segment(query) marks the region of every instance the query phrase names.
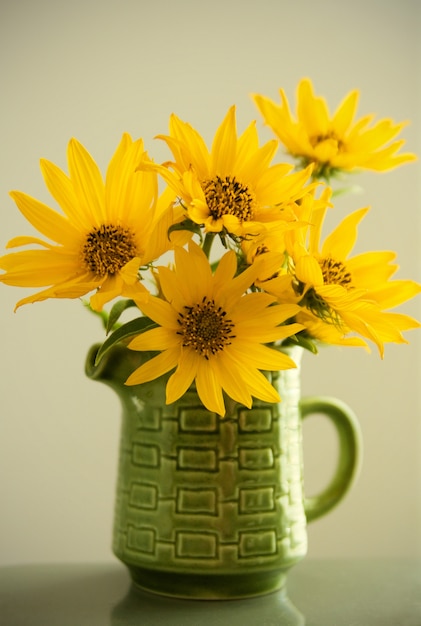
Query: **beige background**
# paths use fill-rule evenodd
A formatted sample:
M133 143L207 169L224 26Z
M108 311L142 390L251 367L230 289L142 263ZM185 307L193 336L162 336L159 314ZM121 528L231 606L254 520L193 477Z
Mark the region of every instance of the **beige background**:
M408 148L421 154L420 47L421 35L420 4L415 0L292 1L274 0L152 1L134 0L2 0L0 11L1 104L0 129L0 247L13 236L32 233L6 193L11 189L21 189L49 203L37 162L43 156L65 168L66 143L73 135L83 142L104 169L123 131L143 137L156 160L167 158L167 151L152 136L167 129L168 115L173 111L196 126L209 141L231 103L237 103L240 130L257 115L247 94L257 91L276 98L281 85L292 98L299 78L309 76L334 107L351 88L361 89L360 113L376 112L379 116L413 120L404 133ZM102 338L102 329L77 301L49 301L12 312L15 301L24 295L23 290L1 287L0 292L0 386L0 563L112 560L110 548L120 409L113 392L84 378L83 364L88 345ZM349 403L359 415L365 443L364 463L358 484L341 507L309 527L309 556L421 555L421 506L420 333L412 333L410 346L387 347L385 360L355 349L325 349L319 357L305 356L303 392L336 395ZM395 249L399 255L402 277L420 278L420 166L418 162L384 175L368 174L358 177L365 193L340 202L335 215L369 204L374 207L362 226L358 249ZM334 439L327 425L316 418L305 429L306 482L308 493L317 489L328 475L334 455ZM420 299L404 309L421 318Z

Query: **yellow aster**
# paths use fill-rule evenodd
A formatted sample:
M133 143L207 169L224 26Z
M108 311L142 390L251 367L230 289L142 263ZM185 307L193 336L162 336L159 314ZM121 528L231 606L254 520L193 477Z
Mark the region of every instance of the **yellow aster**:
M128 134L124 134L108 167L105 182L92 156L76 139L70 140L67 151L69 176L48 160L41 160L41 169L47 187L63 212L57 212L24 192L14 191L10 193L24 217L50 242L31 236L17 237L8 243L8 248L30 245L37 248L8 254L0 258L0 268L6 271L0 275L0 281L9 285L24 287L48 287L19 301L16 306L52 298L77 298L95 290L95 294L91 296L91 306L98 311L108 301L120 295L132 298L148 293L138 279L140 267L152 262L169 247L167 232L174 218L172 206L175 194L167 189L159 198L157 176L155 172L135 172L140 160L146 158L142 139L133 141Z
M224 254L214 274L203 251L192 242L188 251L181 248L175 250L175 268L160 267L158 271L163 298L151 296L147 301L139 303L139 308L160 326L135 337L128 346L133 350L159 351L159 354L133 372L126 382L130 385L141 384L174 370L168 380L166 391L168 404L177 401L195 381L199 397L205 407L221 415L225 414L223 390L234 400L251 408L253 396L267 402L279 402L279 396L261 370L280 370L295 367L295 363L285 354L264 344L283 339L303 330L300 324L281 325L299 311L298 305L276 305L274 297L266 293L245 293L257 277L257 266L252 266L236 277L237 264L235 254L232 250Z
M292 173L292 166L288 164L270 165L277 149L277 143L274 139L260 147L254 121L238 138L237 133L235 107L229 109L215 136L210 151L200 134L190 125L173 114L170 119L169 136L158 136L167 143L173 154L174 161L160 165L152 164L176 193L192 221L203 226L207 232L225 232L239 234L260 232L262 223L293 219L290 206L307 192L306 184L311 174L311 167Z
M280 88L281 103L278 104L263 95L253 94L254 101L267 124L292 156L301 159L304 164L314 163L315 167L314 174L327 177L338 170L349 171L357 168L379 171L389 170L399 165L416 159L416 155L409 153L398 153L405 140L394 140L407 123L395 123L389 119L384 119L374 123L374 115L368 115L355 121L359 95L357 90L349 92L332 116L329 111L328 106L324 98L315 95L311 81L305 78L298 84L296 118L292 115L285 92Z
M292 253L291 274L287 280L284 276L265 282L264 286L269 292L278 295L279 301L297 301L303 308L303 312L312 314L306 318L302 314L299 318L309 332L314 331L314 336L338 343L338 331L345 340L352 333L374 342L383 356L384 344L388 342L405 343L402 332L420 326L418 321L409 316L388 311L418 294L421 290L421 285L411 280L390 280L398 267L392 263L396 255L392 252L377 251L360 254L353 257L349 256L356 242L358 225L367 212L367 208L358 210L345 217L320 246L320 236L326 209L318 209L311 215L308 230L308 249L298 240ZM337 328L334 333L323 327L323 323ZM295 299L287 296L288 290L295 293Z
M315 214L320 211L324 212L327 208L332 206L330 200L331 190L328 186L324 188L319 198L315 194L316 189L312 188L308 193L294 204L294 221L280 221L273 223L267 224L258 236L245 238L241 243L241 248L249 265L258 257L261 269L259 276L259 281L263 281L287 271L289 262L289 256L297 245L305 246L308 228Z

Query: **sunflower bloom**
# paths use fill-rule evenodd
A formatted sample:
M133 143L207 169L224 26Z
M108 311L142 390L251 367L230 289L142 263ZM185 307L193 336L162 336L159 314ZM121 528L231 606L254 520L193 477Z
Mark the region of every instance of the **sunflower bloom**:
M419 327L421 323L409 316L389 311L421 292L421 285L411 280L390 280L398 267L392 263L395 257L394 252L384 251L368 252L349 257L356 241L358 225L367 212L367 208L360 209L345 217L320 246L320 235L326 209L319 209L312 214L308 240L308 250L297 239L292 254L291 274L279 276L262 284L267 291L278 296L279 301L297 302L302 308L302 313L295 318L306 326L307 332L318 338L329 342L356 345L367 345L367 339L376 344L382 357L384 353L384 344L388 342L407 343L401 332ZM362 341L349 340L349 333L356 333Z
M373 124L374 115L367 115L354 122L360 93L355 89L345 97L333 115L330 114L326 101L321 97L315 95L311 81L303 78L298 85L296 117L291 114L289 104L284 91L280 89L281 103L279 104L264 96L256 94L252 96L264 120L292 156L301 160L305 164L313 163L315 167L314 172L316 176L328 178L337 171L348 171L356 169L365 169L377 171L385 171L407 162L415 160L416 156L410 153L398 153L405 140L394 140L406 124L396 123L389 119L383 119Z
M14 238L8 244L8 248L30 245L37 248L8 254L0 258L0 268L6 271L0 275L0 281L9 285L24 287L48 287L19 301L15 307L51 298L77 298L95 290L90 299L91 307L99 311L106 302L120 295L131 298L144 296L148 293L139 280L139 269L159 257L169 246L167 231L174 217L172 207L174 194L167 190L158 198L157 174L150 172L136 172L136 167L145 155L142 139L134 141L125 133L108 167L105 182L93 158L76 139L70 140L67 151L69 176L49 161L41 160L41 169L47 188L64 213L58 213L39 201L17 190L10 193L24 217L50 242L31 236Z
M210 151L198 132L173 114L170 119L170 136L157 136L166 142L173 154L175 161L151 166L157 170L180 199L190 219L197 224L204 226L206 232L215 233L224 232L238 235L261 232L262 224L279 220L294 221L293 203L307 193L306 185L311 175L311 167L293 173L291 164L270 165L277 149L277 140L270 141L259 148L257 131L253 121L240 137L237 136L235 106L229 110L216 133Z
M304 327L295 323L279 326L299 311L297 305L276 305L274 297L264 293L245 293L255 280L257 273L255 265L235 277L237 266L235 253L231 250L223 256L214 274L204 253L196 244L191 243L188 251L178 247L175 252L175 268L159 267L158 272L163 299L152 296L146 301L138 303L141 310L160 326L133 338L129 345L130 349L159 351L159 354L133 372L127 381L128 386L151 381L175 369L167 381L166 402L171 403L179 399L194 381L203 406L221 415L225 414L223 390L234 400L248 407L252 407L252 396L268 402L280 401L278 394L260 370L280 370L296 367L294 361L285 354L262 344L286 338L300 331Z

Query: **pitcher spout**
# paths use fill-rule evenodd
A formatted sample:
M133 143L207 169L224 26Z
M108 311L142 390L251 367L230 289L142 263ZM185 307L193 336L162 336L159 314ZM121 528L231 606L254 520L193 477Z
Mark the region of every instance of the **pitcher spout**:
M89 351L85 363L85 374L92 380L100 381L117 390L127 389L125 383L130 374L152 355L129 350L122 344L116 344L97 361L97 357L101 344L93 344Z

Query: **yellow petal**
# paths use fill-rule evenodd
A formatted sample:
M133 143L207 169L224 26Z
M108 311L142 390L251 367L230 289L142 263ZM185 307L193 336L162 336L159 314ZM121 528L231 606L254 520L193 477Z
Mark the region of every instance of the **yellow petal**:
M54 198L75 227L81 232L84 233L92 228L92 223L89 219L89 215L80 207L79 201L76 195L71 181L61 169L51 162L47 160L41 159L40 163L43 176L48 189L53 198Z
M80 276L74 279L70 279L47 289L36 293L21 300L16 305L15 310L22 305L43 301L50 298L63 298L70 299L79 298L91 290L92 290L93 286L89 281L89 275L84 276Z
M395 307L412 298L421 292L421 285L412 280L395 280L384 286L377 289L375 288L369 291L371 297L373 297L382 309L390 309Z
M155 296L150 296L146 302L141 302L137 303L142 312L160 325L177 329L176 313L169 303Z
M220 260L214 275L215 285L215 297L218 292L218 288L219 286L223 287L225 284L233 279L237 269L237 263L236 256L234 251L229 251L223 255Z
M242 379L238 375L236 367L232 367L232 364L228 358L216 358L212 360L212 367L221 386L232 399L250 408L252 405L252 397L246 385L244 385Z
M161 327L157 327L138 335L130 342L129 346L131 349L143 351L162 351L168 348L174 348L181 343L180 338L174 331L174 330Z
M167 373L177 365L179 354L179 348L173 348L165 351L154 357L135 370L128 378L125 384L128 385L135 385L140 384L154 380Z
M339 106L332 119L332 128L335 135L340 137L344 136L353 121L357 109L359 97L359 92L355 90L348 94Z
M7 273L0 275L0 281L6 284L27 287L38 287L60 283L67 278L76 276L81 273L79 267L78 258L73 255L63 253L56 249L49 249L47 250L31 250L12 253L0 257L0 266ZM92 282L89 290L95 288L96 283Z
M239 156L237 157L236 168L240 180L246 180L251 181L256 185L269 166L278 148L278 143L275 139L268 142L261 148L253 151L244 156L244 162L241 162Z
M236 167L239 168L239 171L243 171L242 167L246 167L251 154L259 149L259 139L255 121L252 121L243 133L238 137L237 144Z
M271 348L248 341L244 341L237 339L233 344L226 349L226 354L233 357L239 363L245 362L251 363L258 369L271 371L276 370L284 370L297 367L295 362L288 356L282 352ZM299 329L302 329L301 324Z
M38 238L27 236L18 236L8 241L6 247L7 249L24 246L29 245L33 245L33 244L42 246L45 248L51 249L55 247L53 245Z
M199 246L192 241L189 245L189 252L181 248L175 249L175 259L178 276L181 276L184 283L184 293L188 294L188 301L185 303L189 305L195 304L201 301L204 295L209 294L212 277L211 269L208 261L205 255Z
M66 218L51 209L46 205L26 194L18 191L13 191L9 193L24 216L38 231L53 241L66 246L77 246L81 240L80 234Z
M341 222L324 241L321 253L322 257L328 257L337 260L345 260L355 245L358 233L357 228L359 223L370 209L367 207L358 210L345 217Z
M99 290L95 294L91 296L90 301L90 305L94 311L101 311L104 305L105 304L110 301L117 297L121 294L122 286L123 281L119 275L113 275L105 278Z
M232 106L215 134L211 152L211 174L216 174L223 177L232 173L234 167L236 154L237 140L235 110L235 106Z
M277 402L281 400L278 393L268 380L261 372L256 369L242 367L241 370L243 383L247 386L251 394L255 397L267 402Z
M190 125L179 119L175 114L170 115L170 136L176 140L176 144L169 144L173 152L176 145L178 150L174 153L177 163L181 164L183 170L188 170L192 166L199 178L204 179L209 176L210 159L209 152L204 141L198 132Z
M144 145L141 139L133 142L128 134L124 134L120 143L107 169L106 182L106 191L105 200L108 219L113 223L125 223L133 219L145 219L144 214L149 211L158 192L157 175L154 171L135 171L144 153Z
M325 100L314 95L311 81L308 79L304 79L299 82L297 101L297 114L300 121L305 128L308 136L327 135L329 128L329 112Z
M323 276L321 268L317 260L313 256L309 255L302 255L296 262L295 272L298 279L302 282L306 284L316 286L323 285Z
M67 152L70 177L74 190L82 211L84 211L88 217L91 224L98 226L106 222L107 217L105 213L105 191L103 179L97 165L89 153L76 139L72 139L69 143Z
M327 138L317 143L317 144L314 148L314 153L316 160L322 163L329 163L334 159L337 154L339 149L338 144L338 140L330 138Z
M169 405L179 399L188 389L197 375L198 363L201 357L188 348L187 350L181 350L178 366L174 373L169 378L166 388L166 401Z
M225 408L221 385L218 380L215 372L208 361L202 358L202 359L198 361L198 367L196 381L197 392L202 403L209 410L215 412L221 416L225 416Z

